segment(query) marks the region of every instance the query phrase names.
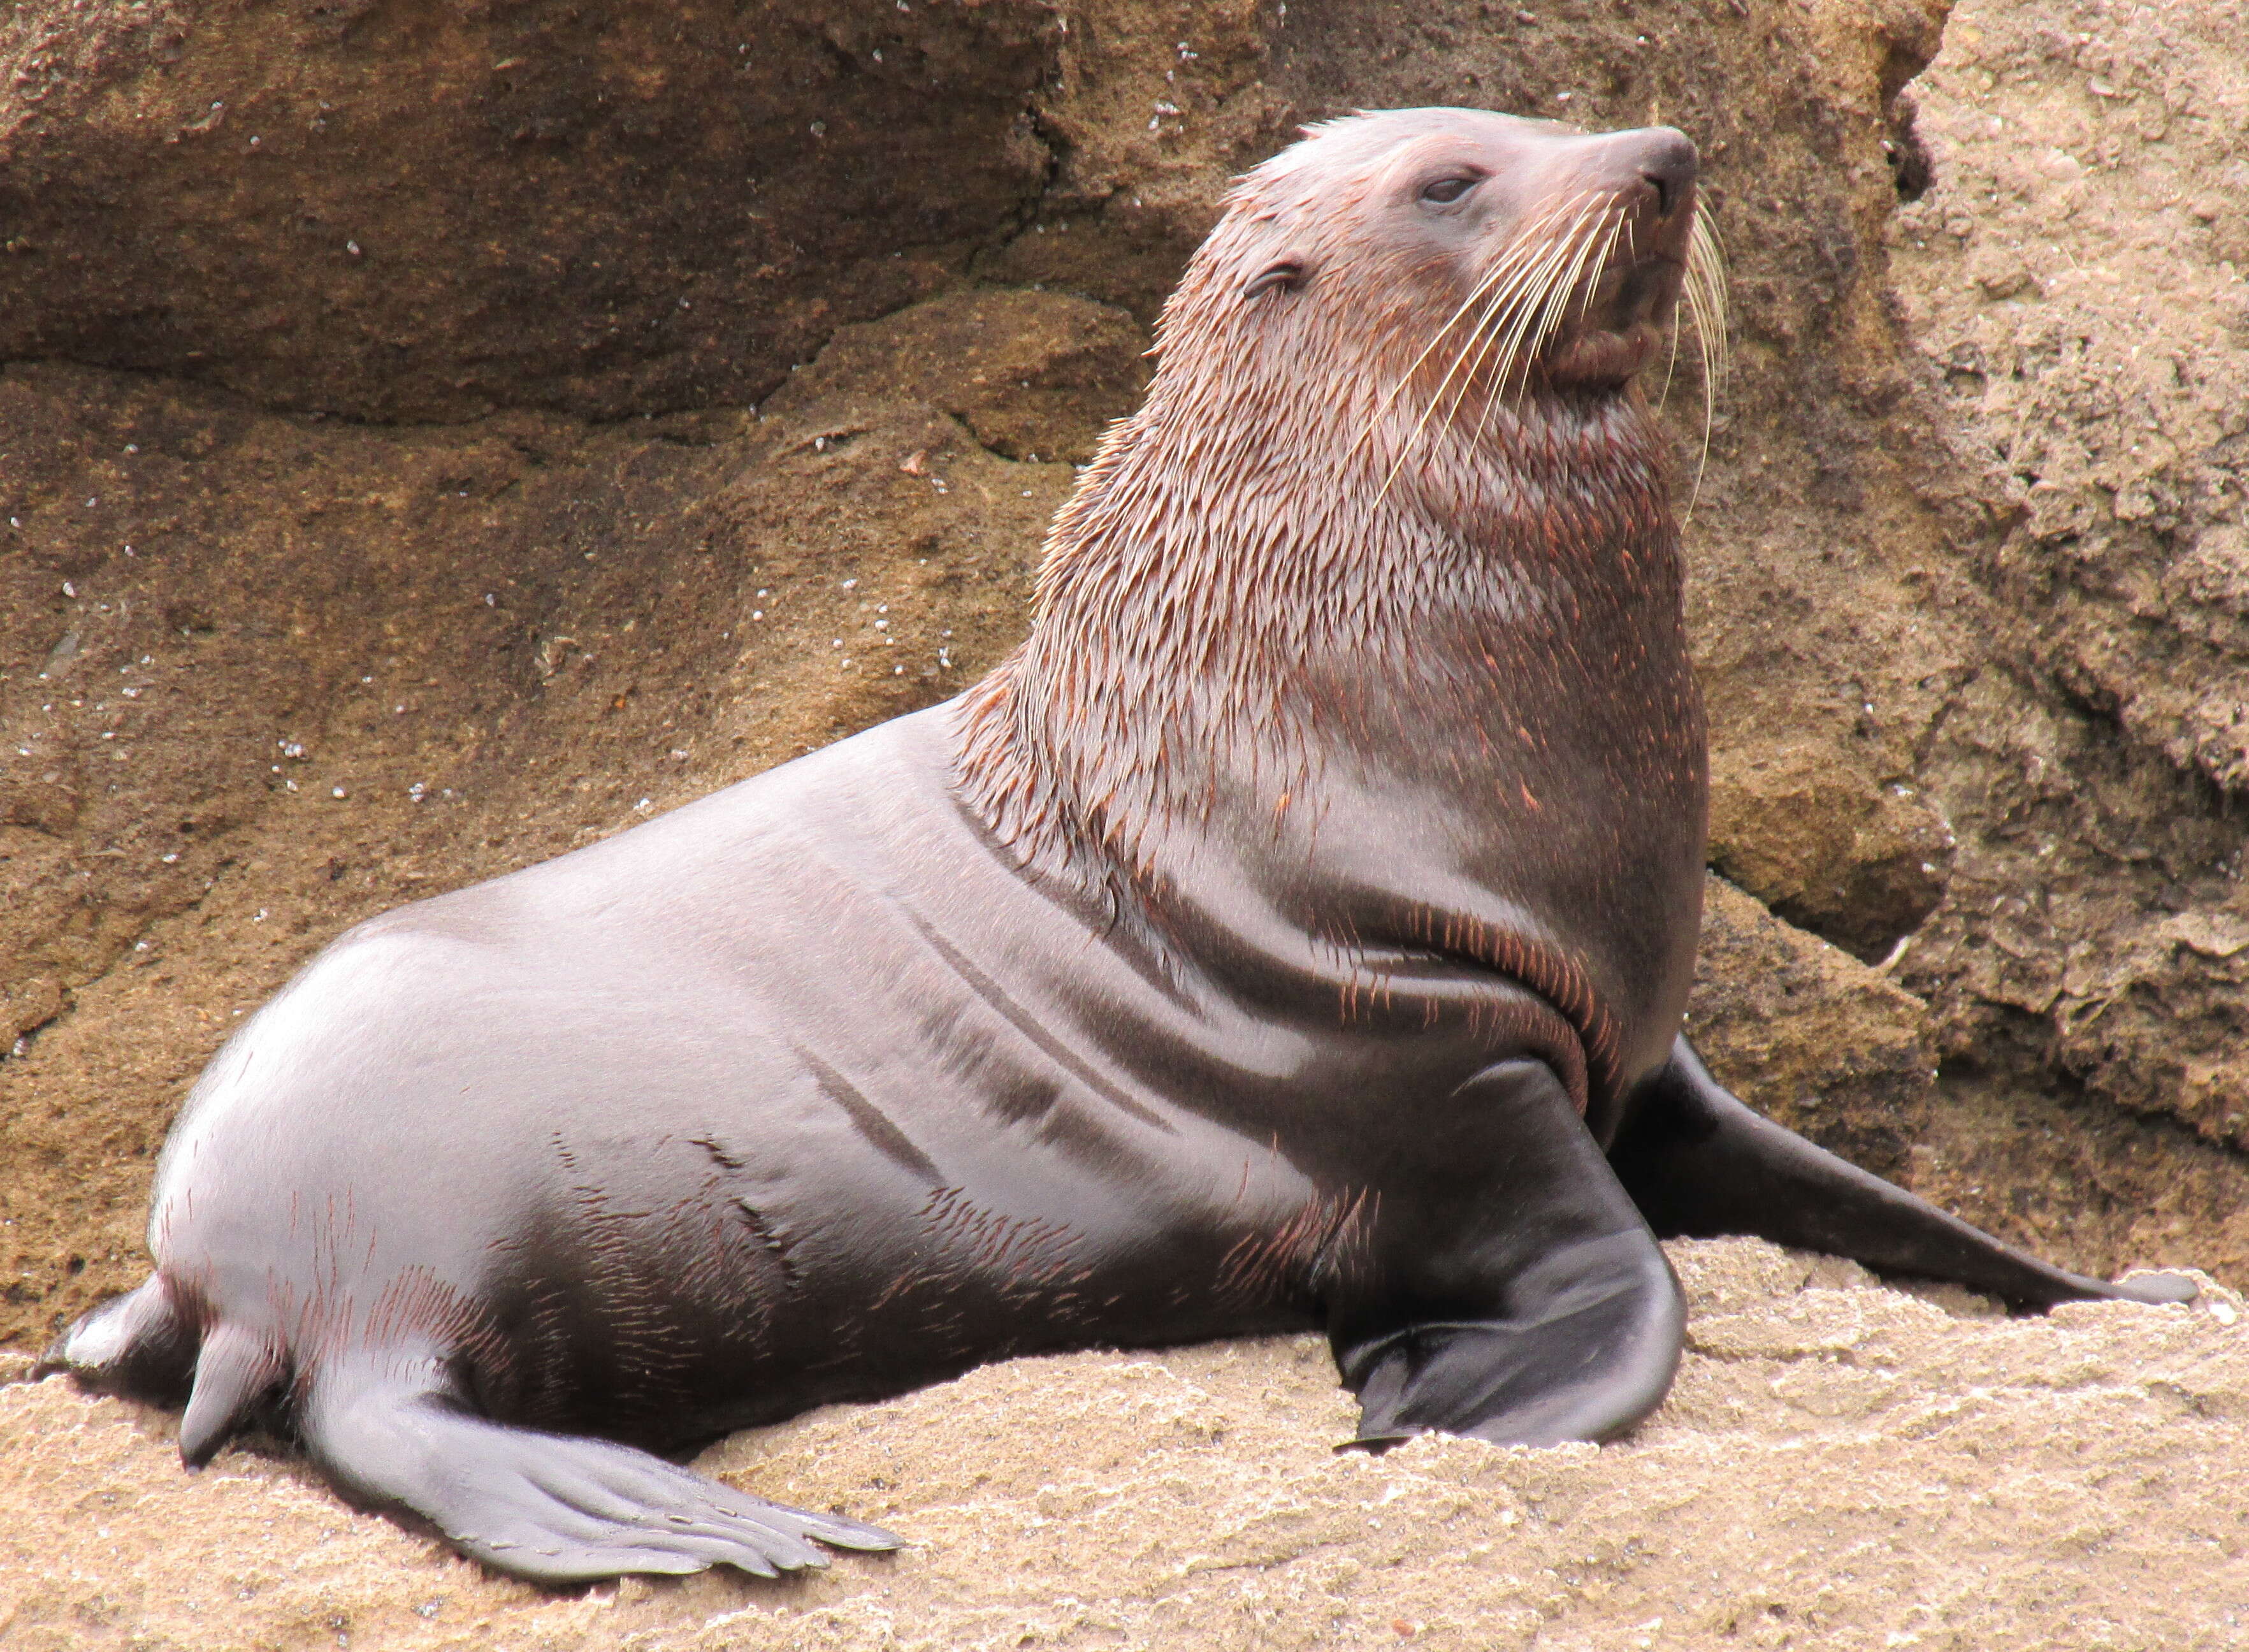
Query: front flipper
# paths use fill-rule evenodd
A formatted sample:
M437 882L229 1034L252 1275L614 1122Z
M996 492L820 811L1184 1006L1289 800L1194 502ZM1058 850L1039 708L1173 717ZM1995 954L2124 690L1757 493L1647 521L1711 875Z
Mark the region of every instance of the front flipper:
M1392 1197L1381 1210L1369 1274L1360 1291L1333 1304L1330 1335L1345 1382L1363 1401L1358 1445L1380 1448L1430 1430L1469 1435L1502 1443L1541 1444L1612 1438L1652 1411L1668 1391L1681 1357L1684 1311L1678 1285L1654 1236L1585 1130L1562 1084L1544 1063L1518 1060L1485 1070L1448 1099L1448 1140L1427 1143L1411 1201Z
M1653 1229L1666 1237L1745 1235L1852 1258L1876 1270L1958 1283L2022 1308L2044 1309L2061 1301L2099 1298L2164 1303L2192 1300L2197 1289L2180 1275L2151 1274L2110 1284L2045 1264L1756 1113L1713 1079L1682 1036L1665 1068L1640 1088L1608 1158Z
M869 1552L898 1548L898 1538L849 1518L771 1504L623 1445L505 1426L473 1414L444 1394L391 1377L362 1381L333 1371L316 1379L299 1419L308 1450L345 1493L367 1506L411 1512L434 1523L455 1548L497 1569L543 1585L567 1585L636 1573L684 1573L722 1564L764 1576L827 1564L810 1541Z

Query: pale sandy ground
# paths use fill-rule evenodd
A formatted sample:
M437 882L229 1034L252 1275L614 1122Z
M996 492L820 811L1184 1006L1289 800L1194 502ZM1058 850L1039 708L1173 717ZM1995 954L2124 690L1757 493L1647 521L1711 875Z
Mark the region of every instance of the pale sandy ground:
M176 1468L169 1416L79 1397L61 1380L0 1387L0 1643L11 1652L325 1648L853 1649L1440 1647L1449 1648L2220 1649L2249 1646L2249 1333L2237 1295L2214 1287L2193 1307L2073 1304L2041 1319L2007 1319L1956 1291L1922 1298L1880 1286L1852 1265L1730 1240L1671 1247L1693 1304L1689 1352L1670 1401L1628 1442L1531 1451L1458 1440L1420 1442L1379 1460L1333 1452L1352 1414L1315 1338L1014 1362L886 1405L832 1410L718 1446L702 1465L753 1491L886 1521L917 1545L893 1559L843 1559L814 1580L774 1585L720 1574L551 1596L493 1579L382 1518L352 1514L290 1463L232 1449L196 1476Z

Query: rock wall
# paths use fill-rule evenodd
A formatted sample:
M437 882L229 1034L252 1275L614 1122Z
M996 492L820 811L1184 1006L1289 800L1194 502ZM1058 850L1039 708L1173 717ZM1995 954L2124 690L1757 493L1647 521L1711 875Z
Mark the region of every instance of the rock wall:
M11 72L0 129L9 160L0 183L0 357L64 359L226 386L257 405L386 423L471 418L497 407L539 407L595 418L756 402L842 324L888 313L959 278L971 252L1009 231L1040 189L1049 156L1033 132L1032 98L1055 71L1060 38L1050 8L1025 0L897 9L894 0L785 4L339 3L100 0L18 7L0 26L0 59Z
M1673 120L1697 136L1733 265L1733 365L1702 457L1702 385L1683 362L1670 400L1692 467L1693 627L1713 714L1717 873L1696 1027L1723 1077L1819 1138L2079 1264L2249 1262L2233 985L2249 960L2232 799L2244 305L2218 189L2239 140L2244 60L2218 12L2029 9L1964 24L1932 72L1943 17L1909 3L1465 4L842 3L817 9L32 3L0 18L0 939L1 1340L25 1345L135 1272L148 1160L185 1086L233 1022L330 934L374 910L547 855L966 682L1018 634L1041 527L1103 422L1131 404L1149 320L1235 172L1303 122L1356 105L1475 101L1602 125Z
M1910 93L1936 182L1888 225L1900 320L1940 398L1932 417L1945 463L1921 484L1956 523L1954 548L1984 597L1986 659L1929 747L1922 775L1966 827L1952 891L1899 973L1937 1011L1943 1051L1962 1074L1960 1114L1989 1145L2009 1114L2046 1167L2019 1155L2017 1186L1989 1187L2051 1231L2083 1219L2114 1231L2129 1206L2149 1240L2165 1226L2196 1235L2205 1256L2238 1270L2248 1236L2239 1171L2249 1084L2241 986L2249 976L2249 901L2241 881L2245 634L2239 622L2249 567L2243 503L2249 433L2249 241L2220 197L2249 177L2249 16L2237 4L2138 7L2087 3L1974 8L1948 34L1944 59Z
M2242 55L2219 12L2025 9L1966 23L1925 78L1944 18L1911 4L918 4L623 9L395 4L26 4L0 21L0 1004L14 1048L0 1063L0 1340L27 1344L135 1272L148 1164L180 1094L237 1015L353 918L554 852L967 682L1019 633L1042 525L1104 421L1132 405L1147 323L1235 170L1312 118L1352 107L1465 100L1605 125L1668 119L1698 136L1734 273L1734 361L1691 486L1695 643L1714 715L1714 869L1749 898L1717 891L1695 1022L1723 1077L1813 1135L2080 1265L2249 1262L2235 980L2249 961L2232 802L2245 326L2237 232L2211 204L2242 148ZM1701 455L1703 389L1686 361L1670 397L1687 453Z

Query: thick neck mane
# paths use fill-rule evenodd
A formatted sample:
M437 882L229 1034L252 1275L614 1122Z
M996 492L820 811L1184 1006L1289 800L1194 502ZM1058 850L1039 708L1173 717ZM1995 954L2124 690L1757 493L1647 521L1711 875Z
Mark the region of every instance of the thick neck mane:
M1324 761L1383 734L1336 685L1367 681L1443 726L1519 725L1539 692L1568 694L1613 640L1644 630L1648 602L1676 603L1677 563L1659 437L1638 396L1592 397L1471 398L1448 419L1449 392L1426 423L1427 394L1384 395L1397 377L1334 341L1349 334L1331 313L1296 328L1243 326L1240 310L1197 317L1207 294L1190 281L1166 313L1163 365L1141 410L1113 430L1049 532L1029 638L966 697L959 728L959 778L964 800L1028 865L1100 892L1158 894L1167 840L1257 829L1253 816L1317 806ZM1461 740L1434 739L1432 759L1455 769Z

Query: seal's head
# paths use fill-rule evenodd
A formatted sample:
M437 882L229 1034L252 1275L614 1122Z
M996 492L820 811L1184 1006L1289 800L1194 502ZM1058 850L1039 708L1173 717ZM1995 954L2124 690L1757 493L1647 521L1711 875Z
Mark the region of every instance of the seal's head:
M1441 328L1476 348L1462 366L1503 384L1615 391L1650 359L1670 322L1691 266L1699 278L1716 251L1698 211L1696 150L1685 135L1668 127L1595 134L1548 122L1470 109L1425 109L1358 114L1324 124L1237 182L1225 218L1200 251L1166 316L1165 345L1236 331L1221 320L1230 306L1241 325L1270 327L1294 307L1376 350L1406 347ZM1414 350L1415 355L1449 362L1443 350ZM1715 288L1698 280L1695 298L1714 297Z
M1594 135L1551 123L1473 110L1429 109L1354 116L1328 123L1242 180L1223 231L1210 239L1203 277L1214 299L1233 286L1242 303L1288 293L1311 305L1354 305L1379 294L1384 320L1406 320L1400 307L1418 308L1426 327L1387 327L1369 336L1406 346L1428 326L1461 327L1463 341L1489 347L1464 363L1503 383L1537 380L1555 387L1618 389L1649 359L1672 318L1697 237L1696 151L1684 134L1666 127Z
M1723 336L1716 250L1698 204L1696 151L1688 137L1667 127L1599 134L1482 110L1421 109L1356 114L1322 125L1238 182L1223 219L1195 258L1159 331L1165 363L1237 403L1272 386L1285 398L1316 385L1389 473L1412 452L1458 432L1474 443L1505 434L1499 410L1527 397L1620 396L1665 344L1683 292L1706 348Z

